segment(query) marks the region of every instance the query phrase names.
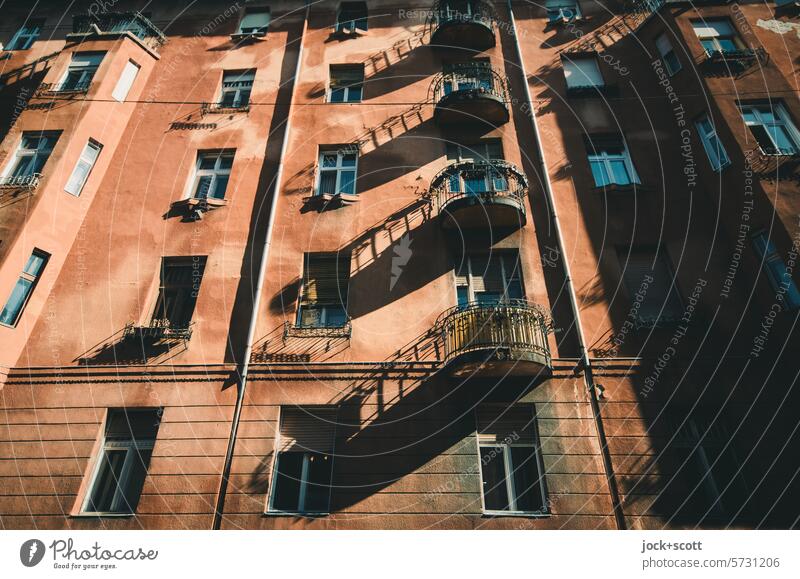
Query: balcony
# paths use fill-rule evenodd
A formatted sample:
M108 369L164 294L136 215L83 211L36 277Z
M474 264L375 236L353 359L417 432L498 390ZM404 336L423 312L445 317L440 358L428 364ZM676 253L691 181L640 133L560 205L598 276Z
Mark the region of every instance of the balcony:
M153 319L150 324L140 326L129 324L124 329L123 337L127 339L136 339L151 342L171 342L180 341L187 342L191 338L192 332L192 323L181 327L173 326L168 319Z
M436 322L442 333L446 371L450 376L461 378L473 377L492 378L511 376L549 376L552 366L547 336L549 329L548 316L540 306L521 300L515 300L508 303L492 304L472 303L466 306L458 306L443 313Z
M491 5L483 0L439 0L432 9L431 16L431 45L448 48L453 47L471 49L477 51L481 51L494 47L496 43L495 33L496 23L496 15Z
M42 177L41 173L32 173L34 174L26 175L8 176L0 179L0 195L7 192L20 191L31 191L37 188Z
M92 82L91 79L77 82L57 83L42 83L36 92L36 96L62 95L83 94L88 92Z
M507 229L518 229L526 223L525 199L528 185L525 175L513 165L501 160L488 160L484 161L466 161L454 163L445 168L433 179L429 192L431 200L440 219L441 226L446 230Z
M481 123L496 127L507 123L509 119L508 99L508 91L505 80L487 63L482 62L451 65L448 71L440 74L435 78L431 86L431 96L435 106L434 117L437 122L444 125L471 123Z
M285 342L288 338L342 338L349 339L352 334L352 323L349 316L342 325L300 325L289 322L284 322L283 338Z
M146 46L152 50L157 51L166 43L167 39L163 32L148 19L139 12L101 12L96 14L83 14L74 16L72 35L113 35L129 33L135 36Z

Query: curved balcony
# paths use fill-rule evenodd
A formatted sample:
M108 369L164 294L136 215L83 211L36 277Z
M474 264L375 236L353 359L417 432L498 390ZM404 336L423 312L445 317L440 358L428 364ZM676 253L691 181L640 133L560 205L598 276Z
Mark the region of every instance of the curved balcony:
M518 229L526 224L525 200L528 184L526 176L513 165L502 160L459 161L448 166L435 176L432 182L429 193L443 228L459 230L494 229Z
M445 363L449 374L454 377L465 378L469 377L546 376L550 374L552 366L547 336L548 332L548 316L540 306L521 300L515 300L507 303L489 304L472 303L465 306L458 306L443 313L436 324L441 328L444 346Z
M434 119L441 124L485 123L496 127L509 121L508 90L505 80L486 62L471 62L451 66L449 70L438 75L431 86L432 100L435 104Z
M481 51L494 47L496 43L495 31L496 25L496 16L491 4L483 0L438 0L431 12L431 44L443 47L451 47L464 48Z

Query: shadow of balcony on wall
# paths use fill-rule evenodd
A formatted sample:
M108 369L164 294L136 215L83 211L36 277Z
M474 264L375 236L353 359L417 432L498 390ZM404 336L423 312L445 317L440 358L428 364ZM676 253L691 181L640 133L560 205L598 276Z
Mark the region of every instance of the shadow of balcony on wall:
M287 320L254 343L250 362L254 364L265 363L306 363L323 362L333 359L349 347L350 341L350 329L349 322L344 327L324 328L299 328Z
M191 336L191 328L180 329L170 328L157 323L144 326L137 326L130 324L93 346L73 360L80 365L150 364L166 362L188 349L188 341Z

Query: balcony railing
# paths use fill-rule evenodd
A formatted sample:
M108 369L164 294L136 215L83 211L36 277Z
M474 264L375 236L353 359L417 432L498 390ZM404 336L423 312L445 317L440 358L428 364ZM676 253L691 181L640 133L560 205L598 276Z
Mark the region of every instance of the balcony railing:
M451 366L453 375L466 374L478 375L503 374L525 374L549 371L552 365L547 336L549 332L549 316L540 306L521 300L515 300L507 303L487 304L472 303L466 306L457 306L443 313L437 322L437 327L441 328L444 348L445 363Z
M512 164L502 160L459 161L449 165L433 178L429 192L429 196L445 227L456 227L460 230L484 226L502 226L520 227L526 221L525 198L527 193L528 181L524 174Z
M288 338L343 338L350 339L352 332L352 324L349 317L343 325L335 326L307 325L297 325L287 321L284 324L284 330L283 337L285 341Z
M192 322L185 326L173 326L169 320L165 319L154 319L147 325L139 325L129 324L125 327L123 335L126 338L148 339L154 341L187 341L191 338L192 332Z
M507 104L510 100L506 80L486 62L469 62L450 66L449 70L434 77L430 92L432 101L437 105L433 116L441 123L460 123L472 121L481 121L494 125L504 124L510 119Z
M40 96L46 94L83 94L88 92L92 82L90 79L85 81L67 84L61 83L44 83L40 84L37 93Z
M711 62L732 62L746 63L761 59L762 54L767 53L761 48L745 48L733 50L706 50L706 58Z
M0 191L5 190L18 190L22 189L27 190L33 190L38 186L42 176L41 173L34 173L29 175L11 176L0 178Z
M490 3L483 0L439 0L432 9L430 18L431 30L431 44L444 47L450 47L471 48L477 50L485 50L496 45L495 33L497 18L494 10Z
M165 44L167 39L163 32L148 19L139 12L103 12L96 14L81 14L73 17L73 34L90 34L94 32L105 33L115 33L130 32L138 38L151 49L157 50Z

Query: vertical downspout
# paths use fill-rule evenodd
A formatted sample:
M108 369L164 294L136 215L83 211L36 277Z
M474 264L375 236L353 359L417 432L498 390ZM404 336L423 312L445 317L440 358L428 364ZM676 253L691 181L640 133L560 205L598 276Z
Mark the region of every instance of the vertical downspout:
M558 248L561 258L580 351L580 363L584 371L584 377L589 394L591 407L604 467L604 471L610 493L617 529L626 529L625 520L602 419L593 377L591 362L586 348L579 307L573 285L569 263L566 252L551 183L529 86L528 80L518 36L511 0L507 0L507 5L510 25L520 69L523 79L523 87L534 133L535 145L538 150L544 184L544 189L550 211L550 216L554 226Z
M215 508L212 530L220 529L236 440L241 416L258 316L276 215L277 203L281 193L281 186L285 157L288 146L292 112L295 92L301 68L304 42L307 29L310 3L306 2L296 64L292 83L292 87L277 168L262 252L248 330L246 345L238 376L236 404Z

